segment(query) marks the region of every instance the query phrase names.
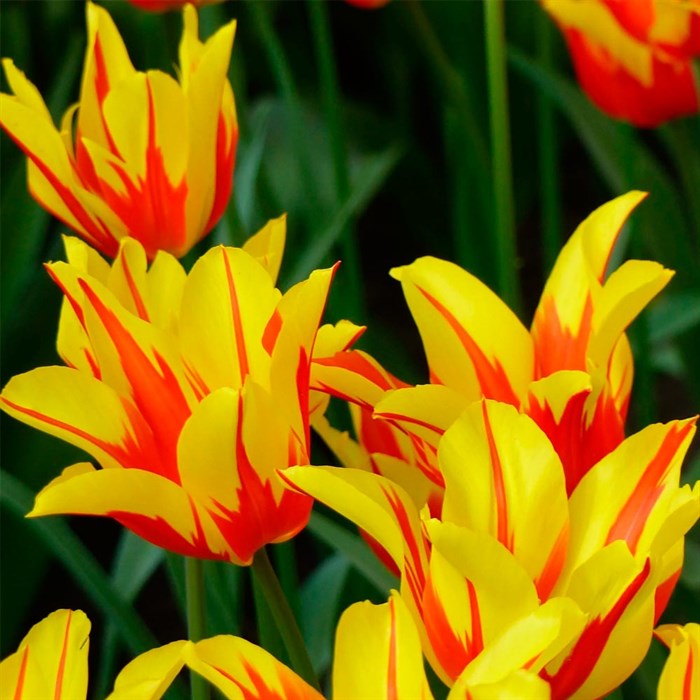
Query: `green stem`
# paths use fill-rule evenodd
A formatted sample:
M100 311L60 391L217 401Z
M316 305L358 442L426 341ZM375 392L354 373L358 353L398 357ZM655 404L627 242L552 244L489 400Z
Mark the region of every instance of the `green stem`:
M484 8L490 113L491 151L492 155L493 211L495 227L497 270L500 294L504 300L517 314L520 310L520 299L516 260L514 203L512 177L507 85L504 8L503 0L485 0Z
M206 635L205 597L203 569L203 561L193 557L185 557L186 598L188 633L189 639L194 642L201 641ZM206 680L192 670L190 677L192 700L207 700L210 696L210 688Z
M318 690L320 689L300 631L293 614L268 557L266 550L262 548L255 554L251 568L255 577L263 592L271 613L276 623L290 657L293 668L308 683Z
M544 252L544 272L551 270L558 256L561 246L561 206L558 182L558 144L554 109L550 97L541 90L538 96L538 139L539 151L542 237ZM547 70L551 69L554 32L550 18L540 10L537 14L537 24L540 52L540 63Z
M350 189L347 156L346 140L340 111L341 99L336 63L332 45L332 38L326 0L312 0L308 4L326 121L330 138L336 190L336 208L347 199ZM348 292L342 296L346 307L343 315L357 320L363 318L363 287L362 283L359 250L355 233L354 220L349 220L341 235L341 243L344 268L341 272L346 279Z

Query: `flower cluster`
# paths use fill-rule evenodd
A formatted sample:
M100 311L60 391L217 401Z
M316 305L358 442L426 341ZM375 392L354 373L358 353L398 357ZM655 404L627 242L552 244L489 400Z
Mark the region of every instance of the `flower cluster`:
M286 218L273 219L241 247L215 245L187 268L178 260L216 224L229 203L238 131L232 90L227 77L235 25L231 22L201 43L194 6L184 7L178 80L158 71L137 72L107 11L87 3L88 43L79 103L67 112L58 131L40 94L9 59L3 62L12 94L0 96L0 125L28 156L28 186L38 202L84 238L64 237L66 260L44 265L63 296L57 342L61 366L41 367L12 378L0 393L0 407L6 414L82 449L92 459L68 467L39 492L29 516L76 514L109 517L154 545L193 559L212 559L255 568L268 544L289 541L306 526L315 499L352 521L400 582L384 604L353 603L337 625L331 684L334 698L433 698L424 659L449 689L448 700L600 698L617 689L641 663L655 634L671 650L659 683L659 698L695 698L700 692L700 625L657 625L681 573L686 535L700 516L700 483L681 486L681 466L695 432L696 417L648 426L630 435L625 427L635 371L626 329L674 275L657 262L630 260L611 271L614 247L629 216L646 195L634 190L599 207L573 233L554 265L529 328L479 279L451 262L426 256L390 272L400 284L423 343L428 369L426 384L411 385L387 371L375 357L352 347L364 330L348 321L321 325L335 266L317 270L283 293L276 287L286 241ZM610 113L648 125L698 108L686 61L697 50L698 14L692 0L667 4L649 0L643 22L621 2L543 2L566 32L584 88ZM322 698L319 690L262 648L241 637L199 635L147 651L124 667L109 698L159 699L184 667L215 685L226 698ZM33 627L15 652L0 664L1 696L24 700L47 697L82 700L87 696L90 621L82 611L58 610ZM311 466L312 427L344 466ZM336 428L326 411L333 396L349 406L355 436ZM643 101L641 87L678 94L661 110ZM601 72L622 73L624 89L610 98ZM183 3L163 0L132 0L132 4L160 11ZM284 628L282 636L295 663L294 629ZM351 0L356 6L380 6L379 0Z

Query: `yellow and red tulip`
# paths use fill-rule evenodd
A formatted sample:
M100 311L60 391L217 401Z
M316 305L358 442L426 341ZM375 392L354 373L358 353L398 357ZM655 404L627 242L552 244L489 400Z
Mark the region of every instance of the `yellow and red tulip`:
M256 550L268 543L288 540L306 525L312 500L286 488L277 476L276 470L309 463L309 364L333 269L317 271L283 295L274 287L284 238L284 220L270 222L244 249L216 247L200 258L187 276L175 258L161 251L149 270L142 245L131 239L124 239L112 268L78 239L67 240L69 262L50 263L46 269L65 295L57 347L67 367L43 367L11 379L0 397L1 408L22 421L83 448L102 468L84 462L68 468L38 495L31 516L64 513L108 515L155 544L183 554L249 564Z
M375 365L353 350L313 364L313 385L367 408L374 406L374 417L410 435L419 468L439 489L442 485L435 458L439 438L469 403L484 397L512 404L531 416L546 433L564 464L567 492L571 494L586 471L622 442L633 372L632 358L624 331L640 311L670 280L672 273L656 263L630 260L606 278L610 256L625 220L645 195L632 191L600 207L581 224L561 252L546 285L529 332L510 309L479 280L453 263L426 257L391 272L400 282L421 336L428 363L431 385L411 387L385 383Z
M197 15L193 7L184 8L184 28L180 47L179 81L160 71L136 72L116 27L105 9L87 3L88 43L79 102L65 113L59 130L55 127L41 95L8 58L2 61L13 95L0 94L0 125L27 155L29 191L40 204L107 256L115 257L121 239L128 236L140 241L151 260L160 249L181 257L215 225L225 210L231 191L238 129L232 91L227 75L236 23L225 25L203 44L199 39Z
M698 88L693 78L692 59L700 54L700 2L694 0L542 0L543 6L551 15L564 33L581 87L598 107L611 116L644 127L652 127L670 119L697 113L699 106Z
M528 417L506 403L486 400L472 404L447 430L439 444L438 461L446 484L441 519L431 519L425 510L422 519L409 493L384 477L355 469L295 467L282 473L283 479L352 520L384 548L401 573L401 592L420 629L426 655L441 678L451 685L467 672L471 679L481 665L491 669L499 658L504 676L522 671L538 674L551 687L552 698L597 698L614 689L638 666L647 650L655 622L682 560L683 537L700 512L700 486L679 488L680 465L694 432L694 420L654 425L628 438L586 473L569 499L562 462L544 432Z
M696 623L689 623L683 626L672 624L660 626L655 632L656 636L669 647L670 652L659 681L657 696L658 700L690 700L697 697L700 693L700 625Z

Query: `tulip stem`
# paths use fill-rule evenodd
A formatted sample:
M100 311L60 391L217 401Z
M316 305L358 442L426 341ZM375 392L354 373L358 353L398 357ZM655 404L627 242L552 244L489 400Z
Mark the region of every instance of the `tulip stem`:
M255 555L251 567L254 577L261 588L289 655L294 670L308 683L320 692L320 687L300 631L294 616L269 559L265 548L261 548Z
M205 597L203 566L203 560L192 557L185 557L185 566L186 596L188 634L189 639L194 642L200 641L206 636ZM210 687L206 680L192 670L190 677L192 700L210 700Z
M491 144L491 167L493 190L493 215L499 292L504 300L517 314L520 310L520 299L516 260L514 203L512 175L506 61L504 6L503 0L484 0L484 11L488 80Z

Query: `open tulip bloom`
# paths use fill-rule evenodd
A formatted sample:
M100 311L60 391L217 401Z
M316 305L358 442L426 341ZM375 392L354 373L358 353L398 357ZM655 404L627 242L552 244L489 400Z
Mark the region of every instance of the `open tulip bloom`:
M188 276L174 257L160 251L149 270L142 245L124 238L112 267L79 239L66 239L68 261L46 265L50 275L65 295L58 337L58 350L67 367L43 367L11 379L0 397L1 408L21 420L84 449L102 468L86 462L69 467L38 495L32 516L68 513L110 516L154 544L187 555L249 564L256 551L267 543L287 541L306 525L312 500L284 487L275 470L309 463L309 365L333 270L317 271L283 295L274 287L285 238L285 220L275 220L247 242L245 249L214 247L197 261Z
M485 284L453 263L426 256L391 272L399 280L422 339L429 370L430 384L411 387L389 374L374 359L361 351L349 350L313 362L312 386L352 402L359 447L318 416L315 426L346 466L367 468L396 480L413 496L419 508L427 502L433 514L438 514L444 482L436 461L439 438L470 403L483 397L511 404L530 416L547 435L563 464L567 494L571 494L589 469L622 442L633 376L633 361L625 329L674 274L656 262L629 260L608 276L609 261L625 220L645 195L633 191L600 207L581 224L560 253L544 289L529 331L516 316Z
M141 242L150 260L162 249L180 257L213 228L225 210L231 191L238 130L233 95L227 75L236 23L228 23L203 44L199 39L197 13L191 5L184 9L184 28L179 50L179 82L161 71L136 72L118 31L106 10L87 2L88 43L79 102L67 110L58 131L40 94L8 58L2 62L13 95L0 94L0 125L28 156L28 186L36 201L106 255L116 256L121 238L129 236Z
M569 498L561 461L548 439L529 416L502 402L482 399L471 406L442 436L437 461L446 483L441 518L432 518L425 509L422 518L409 494L388 478L359 469L297 467L281 472L283 479L352 520L386 551L401 574L401 592L419 627L426 655L441 679L453 686L468 669L471 674L525 671L537 674L550 685L552 698L598 698L618 686L642 661L650 642L655 621L682 564L683 536L699 517L700 485L679 487L681 461L694 432L694 420L651 426L630 437L588 471Z

